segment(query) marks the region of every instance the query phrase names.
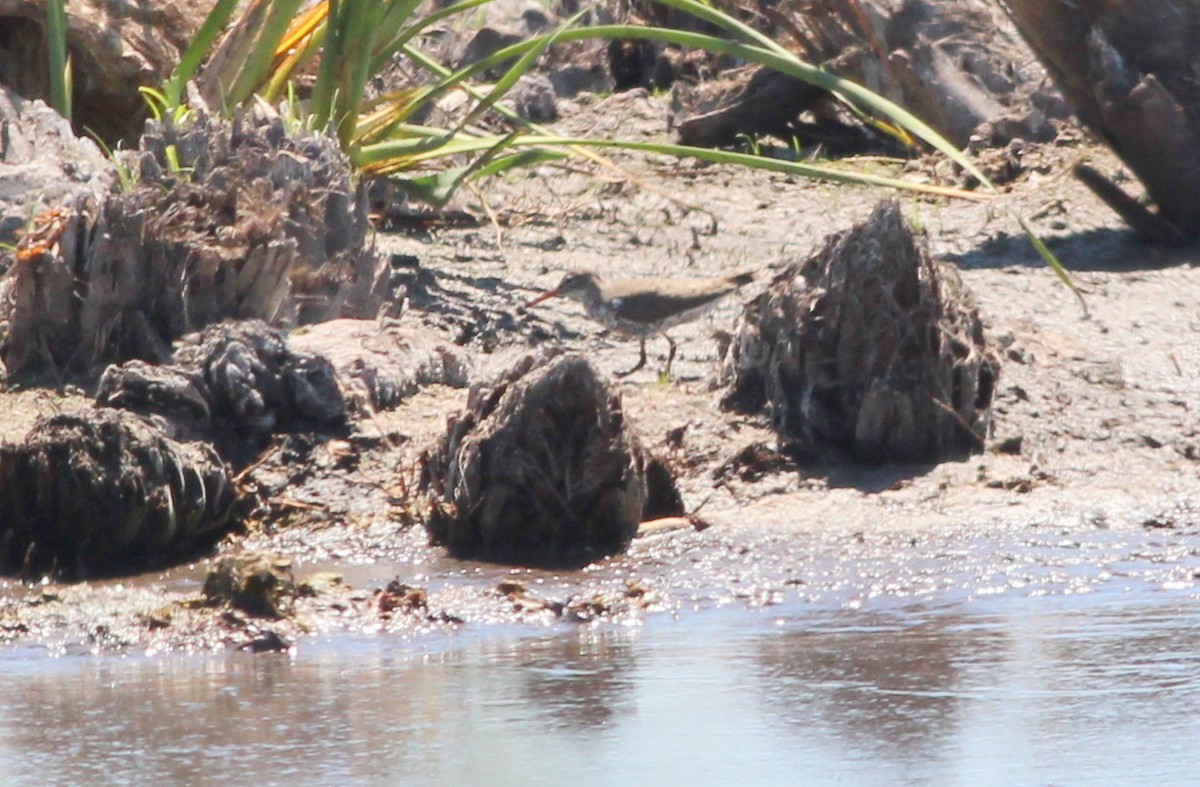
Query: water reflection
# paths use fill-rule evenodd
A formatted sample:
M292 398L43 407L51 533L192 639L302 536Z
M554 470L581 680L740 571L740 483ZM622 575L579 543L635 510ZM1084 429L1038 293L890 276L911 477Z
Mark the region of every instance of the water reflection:
M540 643L536 648L530 649L517 645L510 661L518 665L525 696L539 706L561 727L582 731L620 722L621 716L633 710L632 696L635 686L632 674L636 667L634 640L615 632L586 632L582 636L557 638Z
M469 646L414 655L391 642L340 643L303 656L230 654L216 657L74 659L21 664L2 680L8 687L0 701L0 758L16 768L3 783L44 783L45 774L54 773L66 783L248 781L263 783L310 783L314 780L390 781L402 773L449 773L489 781L492 769L521 768L522 757L535 762L542 746L539 736L549 729L577 732L613 724L631 710L632 684L627 674L634 663L632 641L619 632L584 633L580 636L472 642Z
M802 735L811 735L815 728L882 757L919 762L945 752L959 725L962 705L969 700L961 688L965 673L981 660L1001 661L1008 643L1004 632L970 625L967 620L951 615L921 621L892 615L881 619L865 615L843 620L834 619L814 629L791 631L760 640L756 670L773 711Z
M79 783L440 784L827 784L1188 783L1192 742L1200 736L1200 618L1191 600L1164 594L1138 604L1117 598L1042 598L871 613L819 612L795 603L752 614L719 610L631 630L586 628L542 636L469 632L451 641L341 640L302 648L296 656L231 654L207 657L0 660L0 748L5 784Z
M1094 600L1066 609L1046 609L1059 602L1008 602L1003 613L935 616L921 620L919 615L836 617L820 625L760 638L754 677L784 733L796 744L845 755L842 767L896 783L1101 783L1144 784L1188 783L1187 749L1200 731L1200 623L1192 607Z
M285 657L254 658L240 653L228 657L81 661L12 681L4 702L6 728L2 735L5 762L22 765L17 777L36 784L48 772L67 783L152 782L179 783L234 780L286 781L320 773L330 777L354 777L387 772L400 742L407 744L410 732L415 745L437 729L446 699L419 682L419 673L356 670L352 681L321 663L292 663ZM361 750L378 751L378 762L355 762Z

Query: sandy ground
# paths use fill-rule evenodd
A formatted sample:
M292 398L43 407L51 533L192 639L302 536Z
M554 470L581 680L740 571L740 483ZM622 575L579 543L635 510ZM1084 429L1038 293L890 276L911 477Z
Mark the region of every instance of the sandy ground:
M273 499L246 533L231 537L218 548L221 555L266 551L282 557L295 577L273 618L199 603L198 590L211 560L133 579L61 585L0 581L0 642L62 651L199 649L301 641L307 635L343 632L412 632L491 624L635 619L657 611L682 612L706 599L758 605L799 578L789 561L788 540L827 535L829 549L852 550L870 534L1022 532L1047 527L1066 533L1083 529L1196 528L1200 517L1200 250L1156 251L1141 246L1096 199L1064 173L1083 156L1110 174L1120 170L1112 155L1074 135L1024 152L1022 174L1002 196L983 204L900 196L907 217L927 232L932 253L956 261L1004 358L989 450L966 461L931 466L801 467L770 459L774 440L765 418L733 416L717 408L715 330L729 330L743 302L757 293L758 282L701 320L671 331L681 345L672 380L658 377L667 343L652 340L648 368L615 383L645 444L668 459L687 503L709 527L701 532L685 527L639 537L629 553L576 572L542 572L449 560L412 523L413 460L466 398L462 389L427 388L394 411L363 422L348 442L285 444L247 479ZM710 166L621 158L626 174L593 175L548 168L499 180L482 193L498 224L378 236L379 249L419 267L428 289L459 308L408 311L402 319L450 330L475 351L481 369L498 367L522 349L551 344L586 354L605 372L636 361L637 342L608 335L573 302L554 300L528 310L521 305L568 270L590 268L603 274L700 276L754 270L764 284L771 271L814 252L824 237L866 217L883 193ZM661 100L636 91L581 106L559 124L568 132L600 133L615 118L649 136L665 134L665 108ZM4 440L19 437L35 415L86 405L78 396L31 391L5 395ZM1010 214L1024 215L1071 269L1088 311L1042 264ZM848 166L899 169L883 162L849 162Z

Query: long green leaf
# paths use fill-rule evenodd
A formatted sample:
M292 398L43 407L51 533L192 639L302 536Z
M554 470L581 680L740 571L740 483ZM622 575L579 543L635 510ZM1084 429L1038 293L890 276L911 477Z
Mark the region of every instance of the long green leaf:
M335 21L340 15L342 0L328 0L329 10L327 17L325 35L317 78L310 100L310 108L315 128L325 128L329 123L334 113L333 101L336 94L337 65L342 45L340 38L340 30Z
M372 61L372 55L388 5L380 2L360 2L346 2L344 43L353 42L353 47L346 47L341 54L344 59L337 122L338 135L344 148L350 146L359 115L367 82L370 77L369 69Z
M267 104L275 104L288 86L295 72L305 67L323 49L327 27L327 22L321 22L296 53L286 58L283 64L274 71L265 87L260 92Z
M379 73L386 67L392 56L411 40L425 30L441 21L471 9L493 2L495 0L461 0L463 1L433 12L415 20L413 24L391 35L374 55L371 66L372 73Z
M546 50L557 41L560 35L575 25L577 21L590 11L590 7L585 7L564 21L550 36L538 37L544 42L528 50L510 67L502 77L461 122L456 130L460 130L473 123L514 87L521 77L531 69Z
M196 73L204 59L213 49L218 38L227 24L239 0L218 0L203 22L166 83L163 90L169 109L173 110L181 104L184 89L187 83Z
M225 98L227 109L241 104L267 82L275 54L303 0L270 0L265 18L258 27L253 42L232 83Z
M474 161L465 166L440 170L429 175L412 178L391 178L412 196L438 207L443 207L466 181L497 174L514 168L527 167L565 156L566 154L543 150L527 150L501 157L497 156L515 140L515 135L509 135L496 142Z
M1068 272L1061 262L1040 237L1036 234L1023 217L1010 210L1010 215L1015 218L1030 240L1037 252L1058 277L1071 291L1080 303L1085 317L1090 313L1082 293L1071 278Z
M67 44L67 21L64 0L48 0L46 7L46 21L48 44L48 56L50 103L63 117L70 119L72 115L70 88L71 79L68 71Z
M719 164L728 164L841 183L892 188L944 197L950 197L975 201L987 201L988 196L955 188L909 182L899 179L828 167L728 151L665 143L591 139L532 134L516 137L511 144L515 147L566 147L571 146L633 150L685 158L693 158ZM363 147L355 152L354 161L358 166L368 167L391 158L405 158L412 166L445 157L487 149L495 143L495 138L476 138L456 138L436 148L430 148L424 140L393 140Z
M662 28L630 25L599 25L558 32L558 40L563 42L593 38L627 38L658 41L723 53L765 66L823 88L877 116L882 117L905 129L954 161L989 188L995 190L994 185L971 160L928 125L896 104L858 85L804 61L773 43L770 48L738 42L700 33ZM533 47L541 45L540 36L504 48L456 72L455 77L462 81L505 61L519 56Z

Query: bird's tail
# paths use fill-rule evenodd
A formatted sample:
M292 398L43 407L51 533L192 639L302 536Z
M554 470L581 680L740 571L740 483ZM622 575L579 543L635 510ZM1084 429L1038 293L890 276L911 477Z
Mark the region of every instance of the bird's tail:
M755 277L755 272L748 271L729 277L728 281L732 284L739 287L743 286L752 282Z

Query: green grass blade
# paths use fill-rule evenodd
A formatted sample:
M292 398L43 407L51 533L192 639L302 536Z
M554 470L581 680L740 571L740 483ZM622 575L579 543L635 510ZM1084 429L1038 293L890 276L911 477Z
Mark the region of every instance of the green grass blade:
M389 4L382 14L377 27L376 48L371 54L370 73L379 73L387 66L392 54L399 48L398 39L411 29L413 23L420 24L433 13L414 18L414 14L423 0L396 0Z
M484 97L478 101L475 107L459 125L457 131L472 124L498 101L531 69L546 50L557 41L560 35L575 25L577 21L590 11L591 7L585 7L565 20L551 35L539 37L539 45L532 47L519 58Z
M563 42L593 38L627 38L658 41L723 53L737 58L769 67L823 88L872 114L882 117L905 129L957 163L987 187L994 190L994 185L974 163L951 143L925 123L893 102L853 82L846 80L798 58L775 45L771 48L745 44L700 33L662 28L627 25L601 25L557 32L558 40ZM456 73L457 80L461 81L507 60L520 56L533 47L542 45L539 36L502 49Z
M240 105L267 83L275 54L303 0L271 0L265 18L258 27L257 34L244 60L238 64L238 72L225 96L226 108Z
M824 166L808 164L735 152L664 143L590 139L530 134L516 137L510 144L515 147L563 148L570 147L610 148L639 151L683 158L692 158L719 164L727 164L846 184L883 187L918 193L977 201L987 201L989 196L950 187L913 183L899 179ZM434 149L422 140L391 140L364 147L356 152L355 164L366 166L402 156L413 166L449 156L485 150L496 142L496 137L458 137Z
M287 88L295 71L304 68L323 49L327 28L327 20L317 26L299 51L290 60L289 67L276 68L272 74L267 85L261 92L264 99L270 104L274 105Z
M1016 220L1028 237L1041 258L1054 272L1059 279L1071 290L1081 305L1085 317L1090 315L1088 308L1082 293L1078 288L1061 262L1040 237L1033 231L1024 218L1014 212L1008 211Z
M335 21L340 18L342 0L328 0L329 9L326 21L326 28L317 78L310 100L310 111L312 115L314 127L319 129L327 127L334 112L333 101L336 94L337 66L339 53L342 47L340 26Z
M543 150L526 150L502 157L498 155L509 147L518 136L514 133L497 140L493 138L489 147L471 163L465 166L449 169L444 169L432 174L413 178L391 178L409 194L439 208L444 206L465 182L500 173L509 169L532 166L542 162L564 157L565 153Z
M218 0L203 22L164 86L163 92L171 109L181 104L183 91L187 83L196 73L204 59L214 48L217 40L225 28L239 0Z
M430 175L411 178L392 177L391 180L396 183L410 196L440 208L446 204L461 185L467 181L501 173L511 169L525 168L563 157L567 154L538 150L526 150L499 158L483 166L479 166L475 163L462 167L439 171Z
M69 120L72 115L70 87L71 80L67 55L67 21L64 0L48 0L46 7L46 27L47 31L50 102L54 109Z
M417 20L410 26L399 31L391 36L374 56L371 67L372 73L379 73L386 67L392 56L411 40L425 30L443 20L454 16L468 10L493 2L495 0L464 0L445 8L434 12Z

